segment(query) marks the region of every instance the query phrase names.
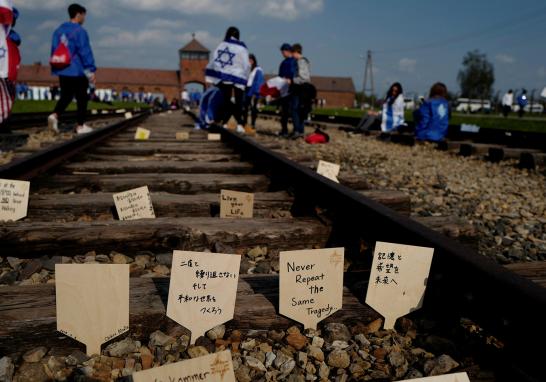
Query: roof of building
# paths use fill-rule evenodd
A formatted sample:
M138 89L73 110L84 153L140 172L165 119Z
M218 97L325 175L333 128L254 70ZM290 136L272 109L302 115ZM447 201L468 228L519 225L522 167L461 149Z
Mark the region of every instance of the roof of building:
M179 50L185 52L202 52L209 53L210 51L203 45L193 37L191 41Z
M106 68L102 67L97 69L96 78L98 84L136 85L161 86L179 86L179 78L176 70L139 69L127 68ZM52 75L49 65L33 64L35 65L21 65L18 76L18 82L51 83L56 83L58 78Z
M353 81L351 77L313 76L312 74L311 79L312 84L316 87L317 91L328 92L338 92L355 93L355 87ZM266 80L276 76L277 75L266 75Z

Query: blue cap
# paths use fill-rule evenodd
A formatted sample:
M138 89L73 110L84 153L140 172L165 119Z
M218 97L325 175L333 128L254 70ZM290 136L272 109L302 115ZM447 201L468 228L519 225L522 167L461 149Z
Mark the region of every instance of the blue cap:
M291 51L293 50L291 45L287 43L283 43L280 49L282 51Z

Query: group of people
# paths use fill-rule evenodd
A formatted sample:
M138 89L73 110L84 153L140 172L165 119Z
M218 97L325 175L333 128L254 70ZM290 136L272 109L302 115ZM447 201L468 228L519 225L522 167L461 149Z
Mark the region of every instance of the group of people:
M259 100L269 94L263 71L258 64L256 56L249 53L245 44L241 41L239 28L229 27L226 32L224 39L215 50L205 72L207 82L213 85L202 97L200 106L201 126L215 124L227 127L227 123L232 116L237 123L236 131L242 133L255 130ZM304 123L310 110L315 95L311 84L310 67L309 60L303 56L303 49L301 44L292 44L284 43L280 48L283 59L280 65L277 79L282 83L276 87L284 87L282 91L278 92L278 102L281 108L281 137L301 138L304 134ZM289 117L293 122L293 131L289 135L288 128ZM250 115L250 125L246 124Z
M504 117L508 117L512 109L514 102L514 93L512 89L509 89L508 92L503 95L502 102L502 113ZM527 90L523 89L521 94L517 97L518 115L520 118L524 116L525 108L529 103L527 95Z
M447 98L448 91L446 85L440 82L435 83L430 89L428 98L423 101L418 109L414 111L413 115L414 123L414 128L412 128L405 122L405 105L402 85L398 81L390 86L383 103L381 114L370 112L367 118L363 119L358 128L362 130L367 130L380 119L381 131L388 133L400 131L414 131L416 139L423 141L440 141L444 139L448 130L450 115L450 110Z
M16 85L17 75L21 60L19 49L21 42L21 38L14 29L19 13L18 9L14 7L11 0L0 0L0 100L0 126L4 125L10 114L16 95Z

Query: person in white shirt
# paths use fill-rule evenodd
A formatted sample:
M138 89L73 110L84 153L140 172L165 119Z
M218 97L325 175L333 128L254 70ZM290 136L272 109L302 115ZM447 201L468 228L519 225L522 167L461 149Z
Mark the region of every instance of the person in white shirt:
M502 99L502 112L505 118L506 117L507 117L510 112L512 111L513 97L513 90L511 89L506 93L505 93Z
M387 93L387 95L383 104L381 128L382 132L387 132L396 131L398 127L404 124L404 99L402 87L400 83L397 82L392 84Z

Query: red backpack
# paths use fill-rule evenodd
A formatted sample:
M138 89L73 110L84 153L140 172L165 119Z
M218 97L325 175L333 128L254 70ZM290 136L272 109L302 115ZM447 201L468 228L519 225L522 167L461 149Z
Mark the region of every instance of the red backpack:
M64 42L62 36L57 47L51 56L49 61L52 68L59 70L61 70L71 65L71 54L68 45L69 38L76 33L78 29L75 29L69 36L65 38L66 43Z

